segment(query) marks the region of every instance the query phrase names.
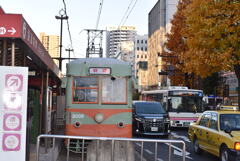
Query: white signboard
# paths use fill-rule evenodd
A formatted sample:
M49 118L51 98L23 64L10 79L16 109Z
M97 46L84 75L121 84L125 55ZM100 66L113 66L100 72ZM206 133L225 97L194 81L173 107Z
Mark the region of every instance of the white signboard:
M111 68L96 67L90 67L89 70L89 74L105 75L107 75L111 74Z
M28 68L24 67L14 67L0 66L1 75L0 76L0 151L1 161L25 161L26 149L26 136L27 104Z

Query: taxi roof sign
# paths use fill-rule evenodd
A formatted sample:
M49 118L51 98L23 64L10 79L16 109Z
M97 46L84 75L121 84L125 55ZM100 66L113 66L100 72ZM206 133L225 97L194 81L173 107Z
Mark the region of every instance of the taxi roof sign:
M220 105L219 110L235 111L239 110L238 109L238 106L221 106Z

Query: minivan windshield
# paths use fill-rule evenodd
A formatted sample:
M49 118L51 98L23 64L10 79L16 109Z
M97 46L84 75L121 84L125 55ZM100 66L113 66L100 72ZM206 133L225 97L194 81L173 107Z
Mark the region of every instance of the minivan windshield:
M139 102L135 103L135 110L137 114L155 114L166 113L161 104L156 102Z

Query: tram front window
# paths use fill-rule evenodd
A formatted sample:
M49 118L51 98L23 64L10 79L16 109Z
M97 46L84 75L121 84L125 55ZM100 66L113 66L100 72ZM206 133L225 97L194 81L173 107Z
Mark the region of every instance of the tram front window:
M111 79L111 77L104 77L102 80L102 102L106 104L127 104L127 79L124 77L118 77L114 79Z
M74 90L73 97L73 102L76 103L97 103L98 101L98 82L96 77L74 77L73 86L73 92Z
M175 96L173 97L169 97L168 102L168 111L171 112L202 112L202 98L200 97L181 96Z

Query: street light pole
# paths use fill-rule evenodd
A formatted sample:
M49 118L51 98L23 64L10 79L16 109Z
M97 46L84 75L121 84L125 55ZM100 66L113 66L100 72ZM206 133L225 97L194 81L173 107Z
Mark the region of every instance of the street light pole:
M63 22L61 21L66 20L68 19L68 15L67 17L65 10L61 9L59 12L59 15L61 16L55 16L56 19L60 19L61 20L60 33L60 46L59 44L60 50L59 65L59 69L62 70L62 30Z

